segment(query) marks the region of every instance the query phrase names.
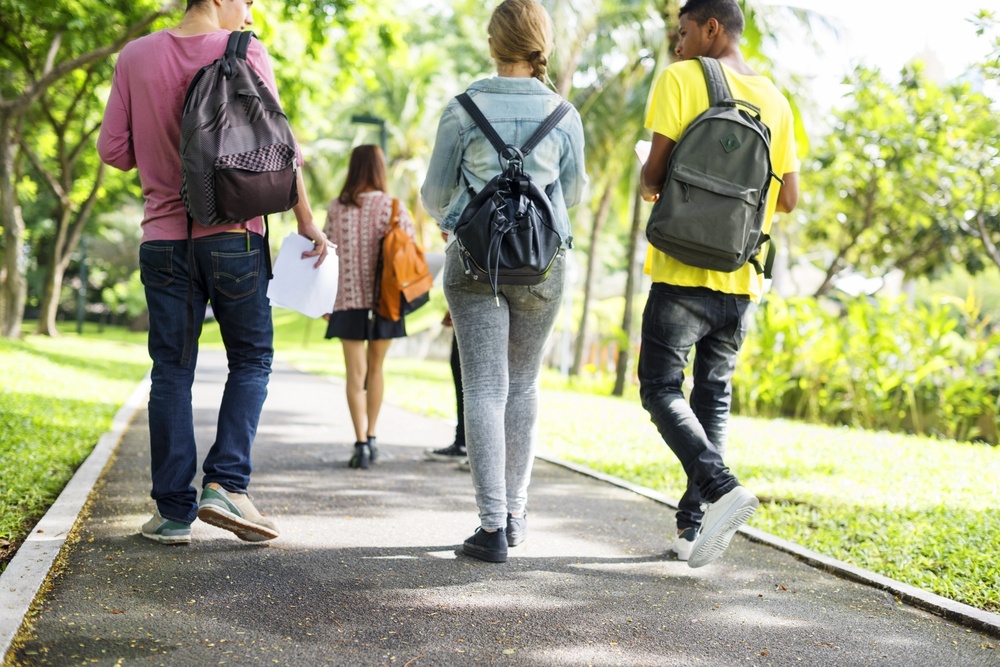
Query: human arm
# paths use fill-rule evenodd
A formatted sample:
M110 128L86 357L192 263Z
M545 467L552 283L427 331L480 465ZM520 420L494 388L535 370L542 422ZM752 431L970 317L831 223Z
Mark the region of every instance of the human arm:
M666 179L670 156L676 144L673 140L661 134L653 132L649 156L642 168L640 180L640 194L645 201L654 201L658 199Z
M444 219L456 190L461 187L460 174L462 157L461 124L454 110L454 101L447 106L439 122L438 130L424 182L421 188L421 199L425 208L432 217L440 222Z
M566 207L570 208L579 203L582 199L589 180L586 171L584 148L585 142L582 123L578 112L574 108L570 113L571 121L568 128L569 144L569 150L564 151L560 161L560 185Z
M798 172L789 172L783 174L779 192L776 210L779 213L788 213L795 209L798 201L799 193Z
M319 267L326 258L331 246L325 234L314 224L313 213L306 194L304 180L301 168L296 173L298 201L292 209L297 221L298 233L312 241L314 246L313 250L302 253L302 258L318 257L313 267Z
M132 139L131 126L127 100L128 93L126 77L121 59L115 69L111 90L105 110L97 143L98 153L101 161L119 170L127 171L136 167L136 161Z

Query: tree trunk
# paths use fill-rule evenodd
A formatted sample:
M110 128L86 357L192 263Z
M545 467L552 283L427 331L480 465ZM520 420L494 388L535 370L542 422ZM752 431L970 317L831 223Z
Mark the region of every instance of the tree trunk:
M78 209L73 220L69 219L74 215L71 209L72 203L67 197L63 196L57 216L59 223L57 234L48 263L38 325L36 333L43 335L57 336L56 320L64 275L79 244L84 229L96 203L105 172L105 166L102 162L98 167L92 188L87 200ZM63 183L56 194L68 192L72 183ZM72 165L64 171L64 179L72 178ZM43 168L39 162L38 169Z
M64 270L61 263L53 263L46 270L38 325L35 333L55 337L59 335L56 325L56 319L64 274Z
M574 353L573 364L569 374L575 376L579 375L581 369L587 330L587 322L589 318L590 300L596 262L596 250L601 232L610 210L614 186L614 179L609 179L599 204L598 210L594 216L586 267L583 303L583 311L578 330Z
M633 346L633 322L634 296L638 280L638 263L636 259L643 215L642 200L638 187L636 187L633 203L633 214L628 246L627 278L624 297L624 312L622 322L623 339L626 343L624 348L619 353L616 370L616 378L612 395L622 397L628 378L628 370L630 359L630 352Z
M0 336L15 338L20 337L27 286L21 262L24 248L24 224L16 197L15 188L14 159L17 142L15 136L16 121L12 112L0 112L0 222L2 222L5 246L3 256L4 275L0 290Z

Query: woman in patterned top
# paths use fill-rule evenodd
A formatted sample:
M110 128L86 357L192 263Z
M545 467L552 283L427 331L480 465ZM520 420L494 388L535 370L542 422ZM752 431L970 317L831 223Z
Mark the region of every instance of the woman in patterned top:
M366 469L377 459L376 425L383 398L383 362L392 340L406 335L404 322L384 319L375 312L375 280L381 240L390 227L394 198L386 192L386 167L381 149L374 145L361 145L353 150L345 183L340 195L329 204L325 233L338 248L339 264L339 287L332 313L326 316L329 323L325 338L340 338L343 348L347 378L346 395L356 437L354 453L349 462L350 467ZM399 225L413 237L414 226L408 211L399 203Z

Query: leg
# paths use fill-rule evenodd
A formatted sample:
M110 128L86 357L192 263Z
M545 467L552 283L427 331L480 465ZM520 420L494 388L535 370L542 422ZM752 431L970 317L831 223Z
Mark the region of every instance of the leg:
M548 279L541 284L527 287L515 286L509 290L510 314L510 338L507 350L510 379L505 418L506 452L505 466L506 498L508 512L515 518L522 518L525 512L538 430L538 385L544 350L557 318L564 287L565 267L565 255L560 255L556 260Z
M251 452L267 390L273 355L273 331L270 305L266 296L267 286L264 239L257 235L250 235L250 251L246 249L247 237L235 234L221 234L194 241L202 282L206 285L226 350L229 369L219 413L216 440L204 461L204 485L215 483L230 492L245 494L249 484L252 467Z
M714 328L712 320L717 293L697 288L682 288L661 284L653 284L643 317L642 344L638 367L641 401L664 440L680 461L689 479L706 500L713 501L739 484L731 474L691 408L685 400L682 391L683 375L690 349Z
M367 416L366 411L367 402L366 393L366 380L368 372L367 363L367 355L364 341L356 340L342 340L346 372L346 396L357 443L366 441Z
M194 520L197 509L197 491L192 485L197 469L197 454L194 432L191 391L197 354L197 339L194 343L191 364L183 367L180 362L185 341L187 318L193 315L195 335L200 333L207 298L196 283L193 310L188 295L188 254L185 240L143 243L139 250L141 276L145 291L150 320L148 347L152 365L148 411L149 419L152 496L161 517L189 525Z
M375 437L378 417L383 400L384 390L384 381L383 366L385 358L393 339L369 340L367 351L367 393L366 400L367 414L366 439Z
M508 366L507 361L509 326L508 303L503 297L497 306L490 287L472 282L466 276L456 247L452 245L446 252L444 287L458 340L465 405L465 425L468 451L482 529L490 531L505 527L507 515L505 473L505 419L508 385Z
M459 349L457 339L453 331L453 336L451 348L450 363L456 398L456 409L457 419L455 435L455 446L465 449L466 444L466 439L464 415L464 394L463 390Z

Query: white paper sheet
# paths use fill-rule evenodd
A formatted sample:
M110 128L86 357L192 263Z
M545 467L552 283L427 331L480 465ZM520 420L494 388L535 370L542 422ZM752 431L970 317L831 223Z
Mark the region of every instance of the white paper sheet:
M317 318L332 311L337 295L339 271L339 262L335 248L332 247L320 268L314 268L317 257L301 258L302 253L312 250L314 244L308 239L293 232L284 239L273 267L273 278L270 282L267 293L271 305L291 309L313 318Z
M643 140L638 140L635 146L635 152L641 164L644 165L648 159L651 148L651 141Z

